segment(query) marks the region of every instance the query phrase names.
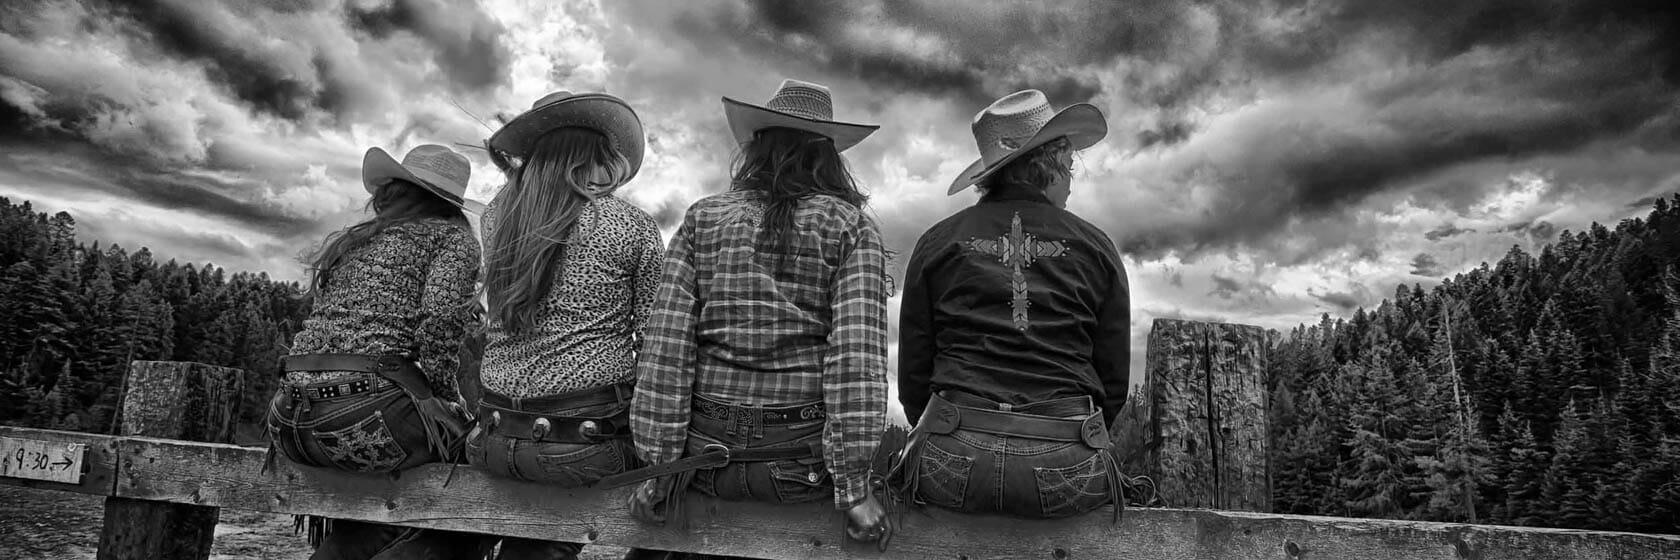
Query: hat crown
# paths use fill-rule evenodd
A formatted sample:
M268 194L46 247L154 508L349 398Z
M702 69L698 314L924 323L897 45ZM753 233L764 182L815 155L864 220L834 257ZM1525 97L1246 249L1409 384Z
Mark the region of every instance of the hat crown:
M532 108L534 110L549 105L563 101L574 96L572 92L564 90L560 90L543 96L533 103Z
M825 121L833 121L833 106L832 97L827 87L817 84L787 78L765 104L765 108L791 115L814 120Z
M1046 96L1040 90L1023 90L997 100L976 115L971 126L982 160L989 164L997 161L1018 149L1047 125L1055 115Z
M424 171L445 180L433 186L444 189L459 197L464 196L466 186L470 179L471 166L467 158L445 146L433 144L428 144L415 147L404 156L402 165L414 171Z

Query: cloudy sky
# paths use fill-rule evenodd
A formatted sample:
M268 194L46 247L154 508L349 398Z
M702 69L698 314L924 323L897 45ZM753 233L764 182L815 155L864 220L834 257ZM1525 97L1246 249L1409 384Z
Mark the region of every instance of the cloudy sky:
M649 149L643 172L623 193L672 228L689 202L723 188L731 145L718 98L765 99L785 76L820 82L834 89L840 119L882 124L881 132L847 153L894 248L907 253L925 226L974 201L973 194L944 196L949 179L976 156L968 120L992 99L1028 86L1044 90L1056 105L1091 102L1107 113L1112 134L1080 157L1070 209L1102 227L1123 248L1134 292L1135 381L1141 377L1144 338L1154 317L1218 320L1282 328L1378 303L1401 282L1430 284L1518 246L1536 248L1562 231L1643 215L1653 198L1680 190L1680 18L1614 2L1307 0L1001 2L962 0L774 2L335 0L159 0L152 2L10 0L0 7L0 195L75 214L83 237L287 279L302 278L297 258L327 232L356 220L365 196L357 178L361 154L370 145L400 153L420 143L479 143L498 114L513 114L552 90L607 91L629 100L647 123ZM476 153L471 196L486 200L498 189L486 158Z

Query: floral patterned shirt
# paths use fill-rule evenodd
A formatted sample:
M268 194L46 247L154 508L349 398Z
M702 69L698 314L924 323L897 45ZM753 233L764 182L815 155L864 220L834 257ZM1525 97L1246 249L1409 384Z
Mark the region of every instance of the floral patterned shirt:
M311 313L293 340L291 355L321 353L402 354L415 359L439 397L450 400L458 399L459 354L465 333L478 325L475 310L471 305L479 273L480 247L466 222L426 219L388 227L349 253L314 297ZM308 383L335 380L358 372L288 372L288 381Z
M504 395L523 398L545 396L614 384L634 377L637 345L657 288L663 257L663 245L657 223L645 211L613 195L602 195L585 205L570 235L562 275L555 277L532 330L510 335L493 315L488 318L489 328L480 377L486 390ZM499 197L484 214L483 230L488 243L497 225L501 202Z

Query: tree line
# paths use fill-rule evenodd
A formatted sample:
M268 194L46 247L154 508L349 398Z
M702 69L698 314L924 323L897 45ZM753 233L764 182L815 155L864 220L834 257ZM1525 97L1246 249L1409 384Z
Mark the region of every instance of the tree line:
M1680 273L1673 266L1680 254L1680 198L1657 200L1647 218L1624 220L1612 230L1596 223L1584 232L1565 232L1535 255L1514 247L1497 262L1460 273L1431 289L1402 285L1376 308L1291 329L1272 348L1268 367L1270 450L1276 511L1290 513L1672 533L1680 532Z
M0 196L0 424L103 433L114 432L128 363L137 360L191 361L243 369L257 374L247 378L240 440L253 440L260 412L277 384L278 360L307 313L308 304L298 283L272 280L264 273L227 272L217 266L158 262L146 247L132 252L118 245L85 244L75 241L75 219L65 211L50 215Z

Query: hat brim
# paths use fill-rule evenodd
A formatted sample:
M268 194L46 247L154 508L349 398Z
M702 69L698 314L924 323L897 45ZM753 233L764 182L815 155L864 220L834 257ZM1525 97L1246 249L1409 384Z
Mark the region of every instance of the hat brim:
M1080 103L1064 108L1051 118L1039 132L1022 144L1020 148L1012 151L996 161L988 164L982 159L978 159L957 176L949 188L947 195L954 195L979 182L991 174L1001 169L1010 162L1034 149L1058 138L1067 137L1075 151L1087 149L1105 138L1108 130L1106 120L1101 111L1091 104Z
M463 210L477 214L482 212L484 208L483 203L462 197L439 186L449 181L439 175L426 170L420 170L408 168L382 149L375 147L369 149L364 156L362 168L362 178L364 187L370 194L376 192L379 187L392 179L401 179L420 186L428 191ZM467 186L462 185L463 192Z
M604 94L587 93L572 96L553 103L532 109L516 117L492 135L488 142L489 147L519 158L527 158L535 140L541 135L558 128L571 127L587 128L602 133L627 160L630 168L625 181L634 178L642 164L645 148L644 129L639 117L627 103L616 97Z
M856 145L876 131L880 126L804 118L729 98L723 97L726 119L737 142L743 144L752 140L754 134L759 130L778 127L807 131L830 138L838 151L844 151Z

